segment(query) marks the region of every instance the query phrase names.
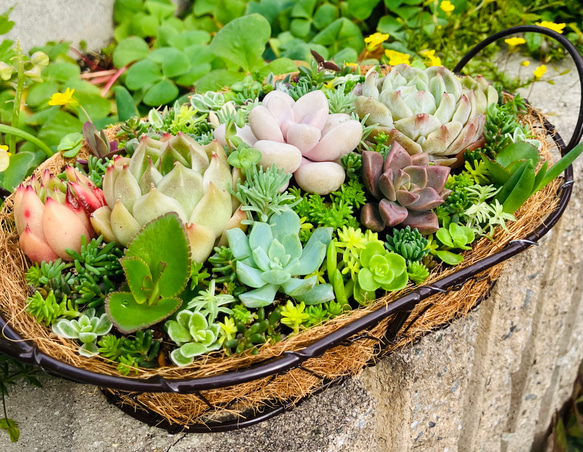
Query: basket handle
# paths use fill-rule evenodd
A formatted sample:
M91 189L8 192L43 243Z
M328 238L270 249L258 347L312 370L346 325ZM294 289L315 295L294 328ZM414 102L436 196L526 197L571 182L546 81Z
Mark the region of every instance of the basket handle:
M577 145L583 136L583 58L571 42L562 35L550 29L534 25L523 25L506 29L492 35L478 44L467 53L452 70L456 73L460 73L463 68L473 57L490 44L502 38L513 34L525 32L533 32L549 36L560 43L566 49L573 59L578 73L581 89L581 97L577 122L572 137L563 151L564 155Z

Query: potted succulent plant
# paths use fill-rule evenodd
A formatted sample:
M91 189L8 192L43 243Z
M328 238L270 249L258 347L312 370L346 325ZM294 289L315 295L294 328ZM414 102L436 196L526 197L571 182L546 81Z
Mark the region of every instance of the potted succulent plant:
M2 299L8 337L23 335L39 344L34 360L75 378L108 387L125 403L148 409L181 428L216 423L218 417L304 396L323 382L355 372L378 353L377 344L387 334L395 334L415 303L484 270L466 263L477 248L487 255L517 237L511 226L562 212L544 202L558 193L556 178L582 151L581 145L550 167L546 132L525 127L519 120L530 112L519 96L502 98L483 78L459 77L444 67L416 68L403 64L390 68L373 67L365 73L351 67L329 72L316 62L312 68L276 81L271 78L260 89L241 95L211 92L193 95L189 104L151 111L147 119L134 118L104 133L87 126L85 147L75 161L57 156L20 186L6 204L2 218L2 246L11 253L5 268L11 275L11 287L22 287L22 292ZM183 392L184 415L169 413L164 406L175 394L159 395L165 392ZM350 360L339 344L365 330L353 343L367 345ZM309 382L287 390L299 371L315 375ZM503 257L495 256L489 266L520 250L513 246ZM475 290L467 302L473 304L485 289ZM263 390L254 398L241 395ZM314 364L320 354L326 365Z

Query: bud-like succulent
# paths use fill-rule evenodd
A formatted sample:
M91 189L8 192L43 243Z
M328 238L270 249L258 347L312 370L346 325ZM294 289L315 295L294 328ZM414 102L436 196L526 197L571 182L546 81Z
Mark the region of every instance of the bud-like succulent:
M362 87L362 95L357 98L356 105L359 116L363 117L368 114L367 124L378 124L377 131L382 131L401 144L411 155L426 151L433 160L445 165L450 165L456 162L456 156L481 140L485 121L485 113L489 105L497 103L498 98L497 91L480 76L473 78L467 76L460 79L444 67L431 67L424 70L401 64L396 66L385 76L379 79L377 71L370 70Z
M261 105L254 107L249 114L249 124L238 131L238 136L263 154L260 163L265 168L275 165L289 173L293 173L297 184L306 191L323 195L337 190L344 181L345 175L344 169L339 163L340 158L354 150L362 138L362 125L347 114L329 114L328 100L323 92L318 90L307 93L296 101L286 93L275 90L266 95ZM214 131L219 140L224 140L224 125Z
M381 154L373 151L365 151L362 158L363 168L363 181L366 188L380 203L366 203L361 212L361 223L377 233L388 227L400 225L419 229L422 234L429 234L439 230L438 217L431 210L444 202L444 198L449 194L449 190L443 189L451 168L435 165L429 165L429 157L427 153L421 153L410 156L399 143L394 142L385 160Z
M147 223L169 212L175 212L184 224L191 248L192 260L202 263L210 254L216 241L228 227L237 227L245 216L237 212L233 215L233 201L229 190L232 186L233 177L223 148L215 141L204 147L185 134L180 133L175 136L166 133L159 141L144 135L132 158L115 157L113 164L108 167L103 182L103 190L107 205L93 214L91 220L95 229L109 241L116 241L126 247L137 231Z
M14 200L14 215L17 231L20 237L20 245L25 254L34 262L51 261L61 258L69 261L73 259L65 250L72 249L79 253L82 243L80 237L84 236L88 239L96 235L88 218L91 213L105 205L105 201L102 191L98 188L85 176L69 165L65 171L67 180L63 182L47 170L42 174L40 181L34 180L22 183L15 191Z

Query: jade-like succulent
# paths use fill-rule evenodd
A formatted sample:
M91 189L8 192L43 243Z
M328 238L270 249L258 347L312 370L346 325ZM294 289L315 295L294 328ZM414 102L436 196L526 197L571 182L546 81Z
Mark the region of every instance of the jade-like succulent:
M489 105L497 103L498 98L497 91L480 76L473 78L467 76L460 79L444 67L431 67L423 70L403 64L395 66L386 76L379 79L378 74L375 70L369 71L356 104L358 114L362 118L368 114L367 125L378 124L377 129L386 133L393 140L399 142L411 155L426 151L433 160L445 165L455 164L457 155L469 148L478 147L483 142L482 138L485 121L485 113Z
M272 304L276 294L280 290L286 294L307 305L325 302L334 298L331 284L322 284L316 285L317 277L301 278L314 272L320 267L324 259L327 247L331 239L332 228L317 228L303 249L299 238L300 220L295 212L288 210L271 216L268 223L258 222L254 223L248 236L239 229L232 229L226 232L229 245L236 260L236 271L238 279L241 283L254 289L239 295L240 300L248 307L255 308Z
M227 227L239 226L245 216L243 212L233 212L234 201L229 191L232 187L233 177L223 148L215 141L204 147L188 136L180 133L175 136L166 133L159 141L144 135L138 147L131 158L116 157L104 176L103 189L107 206L95 212L91 220L95 229L109 241L116 241L125 247L139 229L150 221L168 212L175 212L184 224L191 248L192 259L197 262L204 262L211 252L217 240Z
M77 319L70 320L62 318L58 320L52 325L52 329L55 334L68 339L77 339L83 344L78 352L83 356L91 357L99 353L96 341L99 336L106 335L112 329L112 324L105 313L100 316L95 316L95 309L89 308Z
M439 230L439 225L437 217L431 210L444 202L444 198L449 194L449 190L443 189L451 168L437 165L429 165L429 156L425 153L416 154L411 157L398 142L394 142L386 158L379 153L372 151L363 151L363 181L366 188L380 203L366 203L361 212L361 223L373 231L380 232L386 228L398 225L416 228L423 234L429 234Z
M219 340L219 333L220 327L217 323L209 324L205 316L198 312L194 312L187 310L182 310L177 315L175 320L170 320L166 322L165 327L169 336L179 347L171 352L171 358L174 363L179 366L185 366L190 364L194 361L194 357L219 349L221 346Z
M131 333L155 324L166 318L181 306L182 301L179 296L186 286L189 277L190 255L188 240L181 221L175 213L169 213L149 223L137 233L130 243L121 262L127 281L128 291L111 292L105 302L108 316L117 329L124 333Z
M31 180L19 185L14 196L14 217L17 231L20 237L19 243L25 254L34 262L53 261L59 258L69 261L74 259L65 251L71 248L79 253L82 243L80 237L84 236L88 239L96 235L88 218L91 213L105 204L104 194L89 179L71 166L66 166L66 181L62 181L47 170L42 173L40 180Z
M328 100L323 92L318 90L307 93L296 101L289 95L281 91L274 90L266 95L261 105L254 107L249 114L249 124L238 131L237 135L248 144L263 153L260 163L264 168L270 167L274 164L279 168L294 174L297 184L306 191L323 195L338 189L344 181L345 175L344 169L339 163L340 158L354 150L362 138L362 126L359 121L351 119L348 114L329 114ZM216 137L224 142L225 129L223 125L214 132Z

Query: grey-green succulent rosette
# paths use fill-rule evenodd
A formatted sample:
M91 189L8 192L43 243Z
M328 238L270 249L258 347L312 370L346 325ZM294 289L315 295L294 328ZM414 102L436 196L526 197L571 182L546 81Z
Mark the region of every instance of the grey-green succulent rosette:
M147 119L134 118L121 124L113 145L105 132L86 126L87 142L94 154L66 168L61 175L46 173L19 186L14 195L14 217L21 247L32 263L25 276L35 292L28 298L27 311L56 335L78 342L80 355L115 362L123 375L167 362L188 367L204 354L248 354L363 307L388 294L414 287L445 266L459 265L478 238L488 237L514 219L514 214L530 196L554 179L582 150L581 144L555 165L540 161L538 140L518 119L527 109L519 95L505 102L482 77L458 77L442 66L424 70L399 64L384 75L377 66L364 75L351 66L334 73L317 65L275 82L273 76L251 88L191 95L190 103L151 111Z

